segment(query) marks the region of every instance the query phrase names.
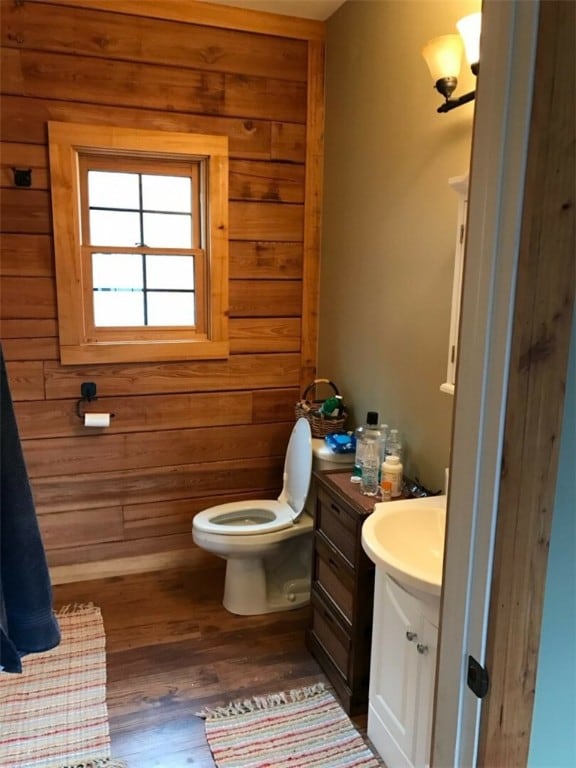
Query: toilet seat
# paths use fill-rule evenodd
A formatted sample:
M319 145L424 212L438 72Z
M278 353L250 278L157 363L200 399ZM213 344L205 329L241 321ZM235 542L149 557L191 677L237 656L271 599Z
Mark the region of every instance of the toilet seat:
M194 518L194 525L199 531L224 535L253 535L280 530L291 526L294 521L294 512L291 507L276 500L250 500L223 504L212 507L197 514Z
M312 464L312 440L309 422L301 417L296 423L291 434L286 454L283 476L284 480L283 488L277 500L251 500L232 502L211 507L199 513L194 517L193 526L199 532L235 536L263 534L281 530L290 527L302 514L309 488Z

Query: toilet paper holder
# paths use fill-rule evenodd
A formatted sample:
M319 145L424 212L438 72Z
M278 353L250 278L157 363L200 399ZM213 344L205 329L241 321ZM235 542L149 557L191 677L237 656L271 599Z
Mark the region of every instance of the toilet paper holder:
M97 388L95 382L83 382L80 386L80 392L81 396L76 403L76 413L79 419L83 421L85 416L84 407L86 403L90 403L98 399L97 394ZM110 412L110 417L112 418L116 415Z

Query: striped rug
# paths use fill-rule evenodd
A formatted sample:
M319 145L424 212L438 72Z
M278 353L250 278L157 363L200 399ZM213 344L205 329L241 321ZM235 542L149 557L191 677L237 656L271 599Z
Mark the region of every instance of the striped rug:
M225 707L203 710L199 715L205 719L206 736L216 764L220 768L377 768L383 764L368 747L332 694L321 683L310 687L231 703Z
M57 614L61 632L61 644L53 650L24 657L22 674L0 674L0 767L5 768L119 768L126 764L111 760L109 731L106 700L106 678L105 635L100 609L91 605L67 607Z

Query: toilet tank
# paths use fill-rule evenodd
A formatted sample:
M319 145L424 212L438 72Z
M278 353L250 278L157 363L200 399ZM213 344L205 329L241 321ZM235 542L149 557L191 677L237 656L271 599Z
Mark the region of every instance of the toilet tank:
M354 453L346 453L338 454L333 452L326 443L323 438L312 438L313 458L313 469L319 471L334 469L345 469L354 465Z
M340 454L334 453L328 446L323 438L312 438L313 460L312 466L314 471L337 470L339 469L343 471L348 469L352 472L354 461L354 453ZM310 487L305 506L306 511L313 517L315 513L316 501L316 488L314 477L312 477Z

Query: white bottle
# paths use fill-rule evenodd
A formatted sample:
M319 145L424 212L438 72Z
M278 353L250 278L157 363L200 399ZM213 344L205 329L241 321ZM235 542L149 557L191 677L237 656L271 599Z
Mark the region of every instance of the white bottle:
M399 457L396 455L388 455L382 465L381 474L382 482L387 481L391 483L391 494L392 498L400 496L402 492L403 478L403 467Z

